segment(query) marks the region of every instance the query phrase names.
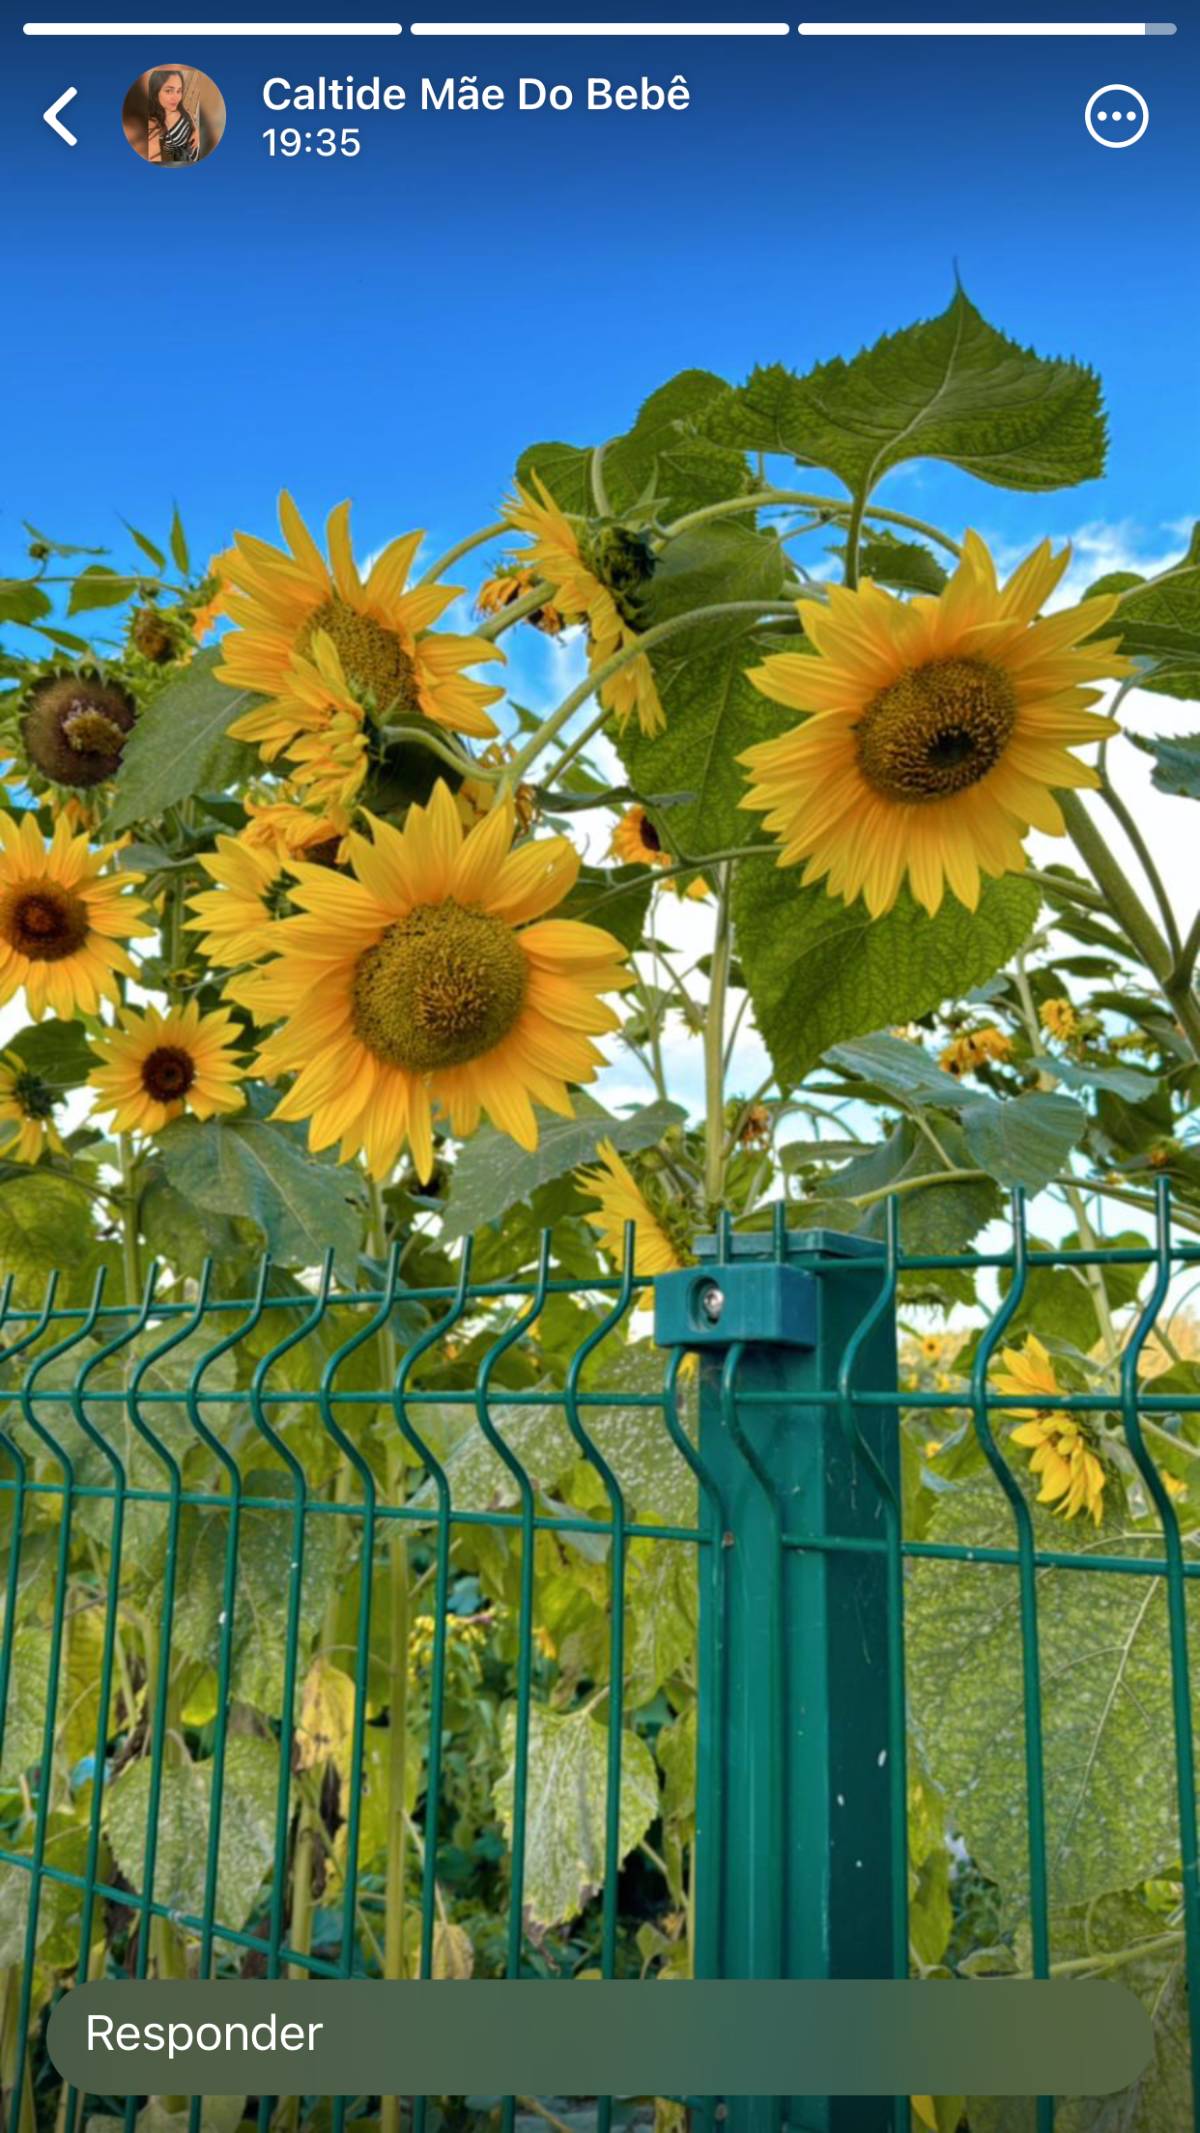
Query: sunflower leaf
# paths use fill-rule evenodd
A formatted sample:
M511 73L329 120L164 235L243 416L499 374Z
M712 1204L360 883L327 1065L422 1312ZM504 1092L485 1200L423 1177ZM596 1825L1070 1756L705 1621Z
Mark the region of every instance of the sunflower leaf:
M251 707L257 699L218 680L214 671L221 652L218 646L198 655L178 679L168 684L141 713L126 745L116 784L116 798L105 828L111 833L159 816L166 807L208 788L223 789L248 774L258 761L256 750L228 739L228 727Z
M746 668L755 665L763 647L747 625L720 620L680 632L654 655L654 673L666 720L665 730L653 738L643 735L631 718L617 744L631 782L639 792L672 791L691 794L689 802L671 810L670 829L673 844L691 859L755 841L757 822L738 808L746 789L746 775L737 758L751 745L775 737L795 723L795 714L765 699L747 677Z
M140 581L135 577L118 574L106 565L89 565L77 577L72 587L67 612L71 615L99 608L122 605L135 592Z
M977 1099L964 1105L962 1123L968 1148L975 1162L1005 1186L1021 1186L1030 1192L1040 1191L1061 1171L1086 1127L1087 1115L1081 1104L1064 1095L1035 1092L1011 1100Z
M0 622L28 624L51 612L51 600L34 581L5 578L0 580Z
M1156 662L1140 684L1162 694L1188 700L1200 695L1200 564L1186 563L1124 595L1115 614L1097 633L1104 638L1116 637L1123 656ZM1152 752L1173 744L1154 743ZM1179 785L1169 784L1161 789L1179 791Z
M1093 478L1104 470L1105 429L1098 381L1091 371L1069 359L1045 359L1005 337L985 320L960 287L943 314L886 336L848 362L836 357L800 377L779 364L759 370L714 407L704 426L714 440L758 451L787 454L802 464L830 469L855 493L868 494L889 469L909 459L942 459L991 484L1022 490L1047 490Z
M538 1111L539 1145L532 1153L519 1150L508 1136L484 1124L463 1147L456 1164L442 1233L444 1241L453 1241L501 1218L513 1206L527 1200L539 1187L594 1159L601 1140L610 1139L621 1153L628 1154L653 1145L668 1128L681 1122L686 1114L679 1105L657 1101L622 1119L613 1116L585 1095L575 1095L576 1117L566 1120Z
M97 1063L81 1023L49 1020L26 1026L6 1042L5 1050L18 1056L25 1068L53 1089L63 1090L83 1084Z
M890 913L872 920L861 901L848 908L817 883L805 889L796 869L778 869L772 854L740 862L733 896L738 948L760 1028L782 1082L793 1086L830 1047L923 1014L988 977L1026 940L1036 920L1040 900L1037 888L1015 875L986 883L974 913L949 896L933 918L920 909L904 889Z
M1127 736L1140 749L1153 758L1152 784L1161 792L1200 800L1200 735L1147 737L1130 732Z
M259 1226L272 1257L291 1265L318 1266L331 1246L344 1277L354 1279L360 1238L362 1181L352 1169L312 1159L283 1127L247 1116L231 1120L177 1120L158 1137L167 1181L193 1204L216 1213L247 1218Z

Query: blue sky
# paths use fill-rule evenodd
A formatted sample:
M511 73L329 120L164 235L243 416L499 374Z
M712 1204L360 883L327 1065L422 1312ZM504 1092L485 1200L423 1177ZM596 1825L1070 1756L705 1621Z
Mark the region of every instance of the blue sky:
M925 465L893 476L886 498L953 524L969 516L1001 543L1101 526L1136 554L1159 555L1197 498L1200 279L1180 251L1185 199L1195 188L1195 34L1164 40L713 40L493 42L215 42L179 55L112 40L24 40L15 21L5 37L3 134L19 216L5 249L16 318L6 338L12 379L0 503L0 568L20 567L23 516L66 538L120 541L119 514L161 530L177 497L200 553L222 544L235 524L270 531L275 491L286 481L313 514L352 494L363 547L422 523L439 545L490 516L522 445L542 435L586 438L624 428L642 396L678 367L700 363L736 378L761 359L803 366L943 307L955 268L991 320L1042 350L1084 356L1104 377L1114 439L1108 479L1034 503ZM693 101L687 114L381 114L363 119L363 152L353 162L267 160L261 81L350 70L405 82L468 70L511 87L522 72L581 86L587 74L687 76ZM230 131L218 154L192 172L156 172L129 152L118 119L124 88L144 65L179 57L208 67L227 95ZM1151 128L1135 149L1107 153L1086 136L1081 109L1093 88L1129 78L1150 101ZM80 144L70 151L40 122L43 108L69 82L80 90L67 115Z

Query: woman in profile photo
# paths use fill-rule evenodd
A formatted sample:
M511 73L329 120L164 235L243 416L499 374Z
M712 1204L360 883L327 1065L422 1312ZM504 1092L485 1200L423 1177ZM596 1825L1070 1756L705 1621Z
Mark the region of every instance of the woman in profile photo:
M144 160L160 166L190 165L203 161L219 143L224 131L226 115L223 98L215 83L199 69L174 64L157 66L140 75L125 95L122 113L124 132L130 147Z
M182 71L174 68L159 68L151 72L148 85L147 160L157 163L184 163L199 160L199 129L184 101L185 85Z

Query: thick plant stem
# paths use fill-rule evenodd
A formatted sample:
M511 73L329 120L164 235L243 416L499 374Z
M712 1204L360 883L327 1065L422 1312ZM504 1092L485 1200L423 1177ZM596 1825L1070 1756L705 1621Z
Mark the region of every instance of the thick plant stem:
M409 1616L410 1612L408 1547L401 1527L395 1527L388 1543L389 1653L388 1785L385 1896L384 1975L390 1980L406 1976L406 1901L407 1849ZM370 1179L372 1250L381 1260L387 1257L387 1222L382 1190L377 1180ZM390 1433L387 1466L387 1501L397 1503L404 1497L405 1471L397 1440ZM398 1358L394 1334L388 1326L380 1333L381 1383L390 1390L396 1375ZM381 2097L380 2133L400 2133L401 2107L399 2096Z
M490 540L499 538L512 531L507 519L491 523L461 540L437 557L416 581L416 585L421 587L435 583L444 571L453 566L458 560Z
M1108 900L1110 909L1128 940L1150 970L1196 1056L1200 1059L1200 1002L1193 991L1189 975L1174 963L1169 947L1076 792L1062 792L1058 797L1069 833L1087 867Z
M729 906L730 867L722 866L718 882L716 919L711 964L709 1005L705 1029L706 1137L705 1142L705 1196L710 1212L715 1212L723 1202L726 1160L726 1130L724 1112L724 1059L725 1013L732 948L732 931Z
M136 1158L130 1134L121 1134L119 1140L121 1179L121 1244L126 1304L133 1305L141 1293L141 1272L139 1238L139 1195L136 1178Z

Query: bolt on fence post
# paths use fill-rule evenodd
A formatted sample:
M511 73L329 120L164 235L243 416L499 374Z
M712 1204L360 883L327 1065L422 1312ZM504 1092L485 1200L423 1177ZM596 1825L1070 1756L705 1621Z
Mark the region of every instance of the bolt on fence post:
M701 1240L697 1265L656 1282L656 1342L695 1351L699 1359L698 1456L706 1547L701 1565L695 1939L697 1975L712 1978L886 1978L906 1973L905 1861L902 1703L895 1604L899 1524L889 1553L888 1493L900 1491L896 1409L854 1405L853 1394L896 1389L893 1283L879 1245L829 1232L787 1233L780 1222L773 1232ZM907 2098L729 2098L725 2121L740 2133L900 2133L909 2133Z

